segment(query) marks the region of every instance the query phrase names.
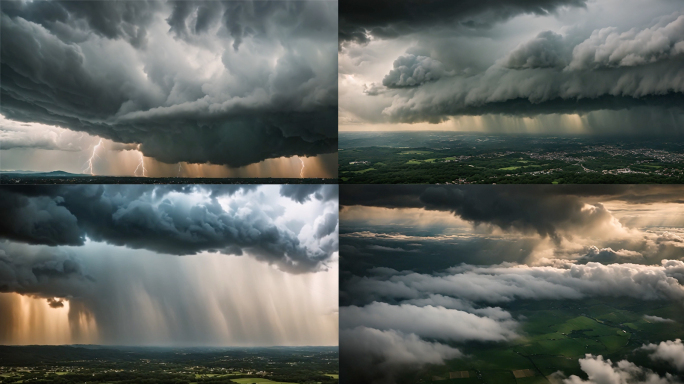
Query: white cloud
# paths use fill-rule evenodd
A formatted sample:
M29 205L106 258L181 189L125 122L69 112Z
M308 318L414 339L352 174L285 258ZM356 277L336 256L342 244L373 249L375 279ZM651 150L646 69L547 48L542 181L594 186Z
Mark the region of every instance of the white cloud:
M568 378L563 378L559 375L555 376L554 381L566 384L668 384L681 383L669 373L664 376L660 376L652 371L638 366L626 360L622 360L614 364L608 359L604 360L603 356L594 356L588 353L585 357L579 360L581 369L587 374L589 380L584 380L574 374Z
M664 341L658 344L650 344L642 346L640 349L652 352L650 355L651 359L656 360L662 360L671 364L680 371L684 372L684 345L681 339L677 339L673 341Z

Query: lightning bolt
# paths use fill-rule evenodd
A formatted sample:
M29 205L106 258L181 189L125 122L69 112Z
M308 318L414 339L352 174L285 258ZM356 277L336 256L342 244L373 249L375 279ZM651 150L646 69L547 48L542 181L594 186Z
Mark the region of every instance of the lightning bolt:
M97 153L98 148L102 145L103 141L101 137L98 143L98 144L94 146L92 152L91 156L87 162L86 161L86 166L83 172L87 172L91 174L92 175L94 175L93 168L93 162L95 157L99 157Z
M178 175L179 177L181 174L181 168L182 164L180 163L179 162Z
M303 176L305 165L303 160L299 157L297 158L300 160L302 167L300 173L300 178L301 178L305 177Z
M138 150L140 153L140 160L134 172L134 175L137 176L139 175L137 173L140 168L142 171L142 176L145 177L146 175L146 169L144 163L144 156L142 152L140 152L139 147L141 146L138 146Z

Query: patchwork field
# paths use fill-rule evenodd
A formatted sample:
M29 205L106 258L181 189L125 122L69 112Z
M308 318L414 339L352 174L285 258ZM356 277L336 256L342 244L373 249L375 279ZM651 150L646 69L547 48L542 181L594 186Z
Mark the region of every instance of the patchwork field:
M578 360L588 354L601 355L614 361L626 359L638 365L658 371L662 367L656 366L645 354L635 350L644 344L684 337L684 325L679 322L650 322L645 316L656 316L667 319L684 319L684 308L672 302L646 302L626 299L600 300L594 299L582 302L574 301L520 301L508 307L502 306L520 320L519 338L511 343L483 343L458 346L468 357L449 361L443 366L426 367L414 376L400 380L407 383L415 381L464 384L471 383L504 384L550 384L549 376L559 371L567 375L577 375L586 379L580 368Z

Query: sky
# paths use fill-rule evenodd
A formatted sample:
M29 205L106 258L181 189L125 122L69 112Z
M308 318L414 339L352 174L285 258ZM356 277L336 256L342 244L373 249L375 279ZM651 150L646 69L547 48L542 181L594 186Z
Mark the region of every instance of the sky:
M341 372L346 382L393 383L405 371L467 357L466 343L505 343L523 337L521 325L526 319L513 315L508 308L519 300L568 300L626 298L645 301L662 300L684 304L684 203L682 186L543 186L539 185L455 186L344 186L340 186L340 336ZM554 384L574 384L679 383L676 378L684 374L684 344L675 338L642 345L639 350L667 368L666 374L657 373L628 361L609 361L600 355L588 355L578 361L589 381L577 377L556 375ZM647 314L649 321L681 321Z
M299 346L338 345L338 187L334 185L196 186L73 185L0 188L0 321L0 344L77 344L168 346Z
M507 133L681 136L684 125L682 95L684 89L684 8L679 0L476 0L457 1L437 0L426 3L410 0L369 2L360 0L340 1L339 68L339 131L449 130L474 132Z
M2 1L1 59L0 152L2 170L62 171L103 175L244 177L336 177L337 124L337 13L337 1L91 1L9 1Z

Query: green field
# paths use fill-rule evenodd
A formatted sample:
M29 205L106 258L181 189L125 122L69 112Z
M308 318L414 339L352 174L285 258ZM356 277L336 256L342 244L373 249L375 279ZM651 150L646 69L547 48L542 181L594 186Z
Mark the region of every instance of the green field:
M519 330L520 338L508 343L474 343L458 347L466 354L465 358L451 360L442 365L426 367L401 383L421 380L425 382L444 383L527 384L549 384L549 376L559 371L567 375L577 375L586 379L586 375L581 371L578 360L586 354L601 355L614 361L626 359L640 366L657 369L645 353L638 353L638 348L644 344L684 337L684 325L679 322L652 323L644 319L644 314L673 319L684 319L684 307L676 303L625 299L601 300L593 299L582 301L521 301L504 308L512 313L514 317L524 316ZM466 371L474 372L473 377L466 379L434 380L438 378L448 378L449 372Z
M606 139L579 137L503 136L469 135L454 133L393 133L371 134L345 132L340 134L339 171L341 182L364 184L372 183L393 184L477 183L592 184L622 183L627 184L650 183L684 183L684 142L645 141L624 142L621 138Z

